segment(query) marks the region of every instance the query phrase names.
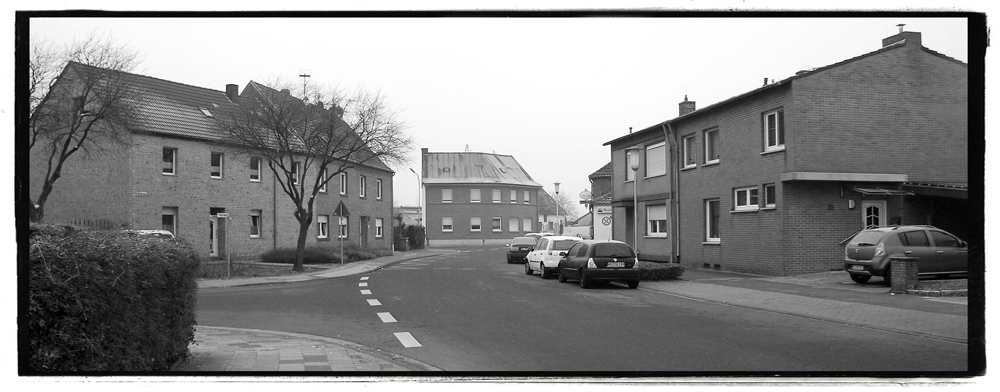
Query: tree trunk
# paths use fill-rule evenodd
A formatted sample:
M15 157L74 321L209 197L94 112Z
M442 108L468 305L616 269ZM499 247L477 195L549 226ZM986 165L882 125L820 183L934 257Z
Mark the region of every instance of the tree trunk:
M299 272L304 271L304 251L309 228L309 224L312 222L302 222L300 219L300 226L295 256L295 261L293 267L293 271Z

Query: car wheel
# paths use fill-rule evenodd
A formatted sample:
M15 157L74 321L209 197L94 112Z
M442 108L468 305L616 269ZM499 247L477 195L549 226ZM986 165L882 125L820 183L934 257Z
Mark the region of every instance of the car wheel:
M885 269L882 276L883 276L884 281L885 285L890 286L891 286L891 261L890 263L886 263Z
M871 277L870 275L849 274L852 281L857 282L855 283L863 284L869 281Z
M540 277L543 279L547 279L550 277L550 273L546 270L543 263L540 263L539 269Z
M558 272L558 280L560 283L564 283L567 282L567 278L563 275L563 270L561 266L560 265Z
M581 287L581 288L586 289L590 288L591 284L591 283L587 278L585 272L582 268L579 272L579 283Z
M628 287L631 289L637 289L639 285L639 281L629 281L628 283Z
M508 256L507 260L507 264L511 264L512 262L512 261Z
M527 275L532 275L533 272L531 268L530 269L530 265L527 261L524 263L525 273Z

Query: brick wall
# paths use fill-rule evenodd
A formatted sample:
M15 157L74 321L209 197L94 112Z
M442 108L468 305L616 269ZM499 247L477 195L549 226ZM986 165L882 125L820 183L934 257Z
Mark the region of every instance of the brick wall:
M503 244L514 238L539 229L538 217L537 188L511 185L498 186L485 185L427 185L425 194L427 220L426 225L429 244L434 246L449 245ZM442 231L442 217L452 217L453 232ZM470 226L472 217L481 217L481 227L480 232L472 232ZM481 201L475 204L470 201L470 189L480 189ZM442 189L452 189L452 203L442 203ZM501 229L498 233L492 230L492 217L501 217ZM492 203L492 189L501 189L501 203ZM510 231L509 220L516 217L521 220L518 224L518 231ZM517 190L517 203L510 203L510 190ZM530 192L530 200L526 205L523 201L523 193L526 189ZM531 223L531 228L523 228L523 219L528 219Z

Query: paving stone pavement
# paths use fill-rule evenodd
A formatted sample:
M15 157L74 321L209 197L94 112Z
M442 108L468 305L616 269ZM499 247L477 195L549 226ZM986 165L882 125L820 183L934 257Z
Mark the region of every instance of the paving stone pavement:
M195 335L195 341L190 347L191 357L173 370L177 372L389 372L433 371L438 369L411 359L345 341L310 335L272 331L232 328L198 326Z

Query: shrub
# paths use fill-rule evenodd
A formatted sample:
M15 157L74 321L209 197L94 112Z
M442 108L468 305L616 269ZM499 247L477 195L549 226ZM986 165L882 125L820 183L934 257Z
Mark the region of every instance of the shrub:
M423 249L424 247L426 234L425 227L421 226L416 226L413 225L409 226L405 226L402 230L402 237L408 237L410 249Z
M304 264L319 264L340 263L341 250L339 244L328 247L306 247L304 250L303 260ZM345 243L343 251L345 263L373 259L385 255L391 255L391 250L385 249L379 249L367 250L354 243ZM262 261L267 262L289 264L294 264L295 258L295 248L281 248L265 252L261 257Z
M644 261L639 261L640 265L640 279L646 281L676 280L684 273L684 267L679 264L663 263Z
M63 227L33 226L31 230L28 266L28 369L36 373L99 372L145 372L169 370L171 364L189 355L188 346L194 339L197 256L190 246L180 240L122 234L115 231L80 230Z

